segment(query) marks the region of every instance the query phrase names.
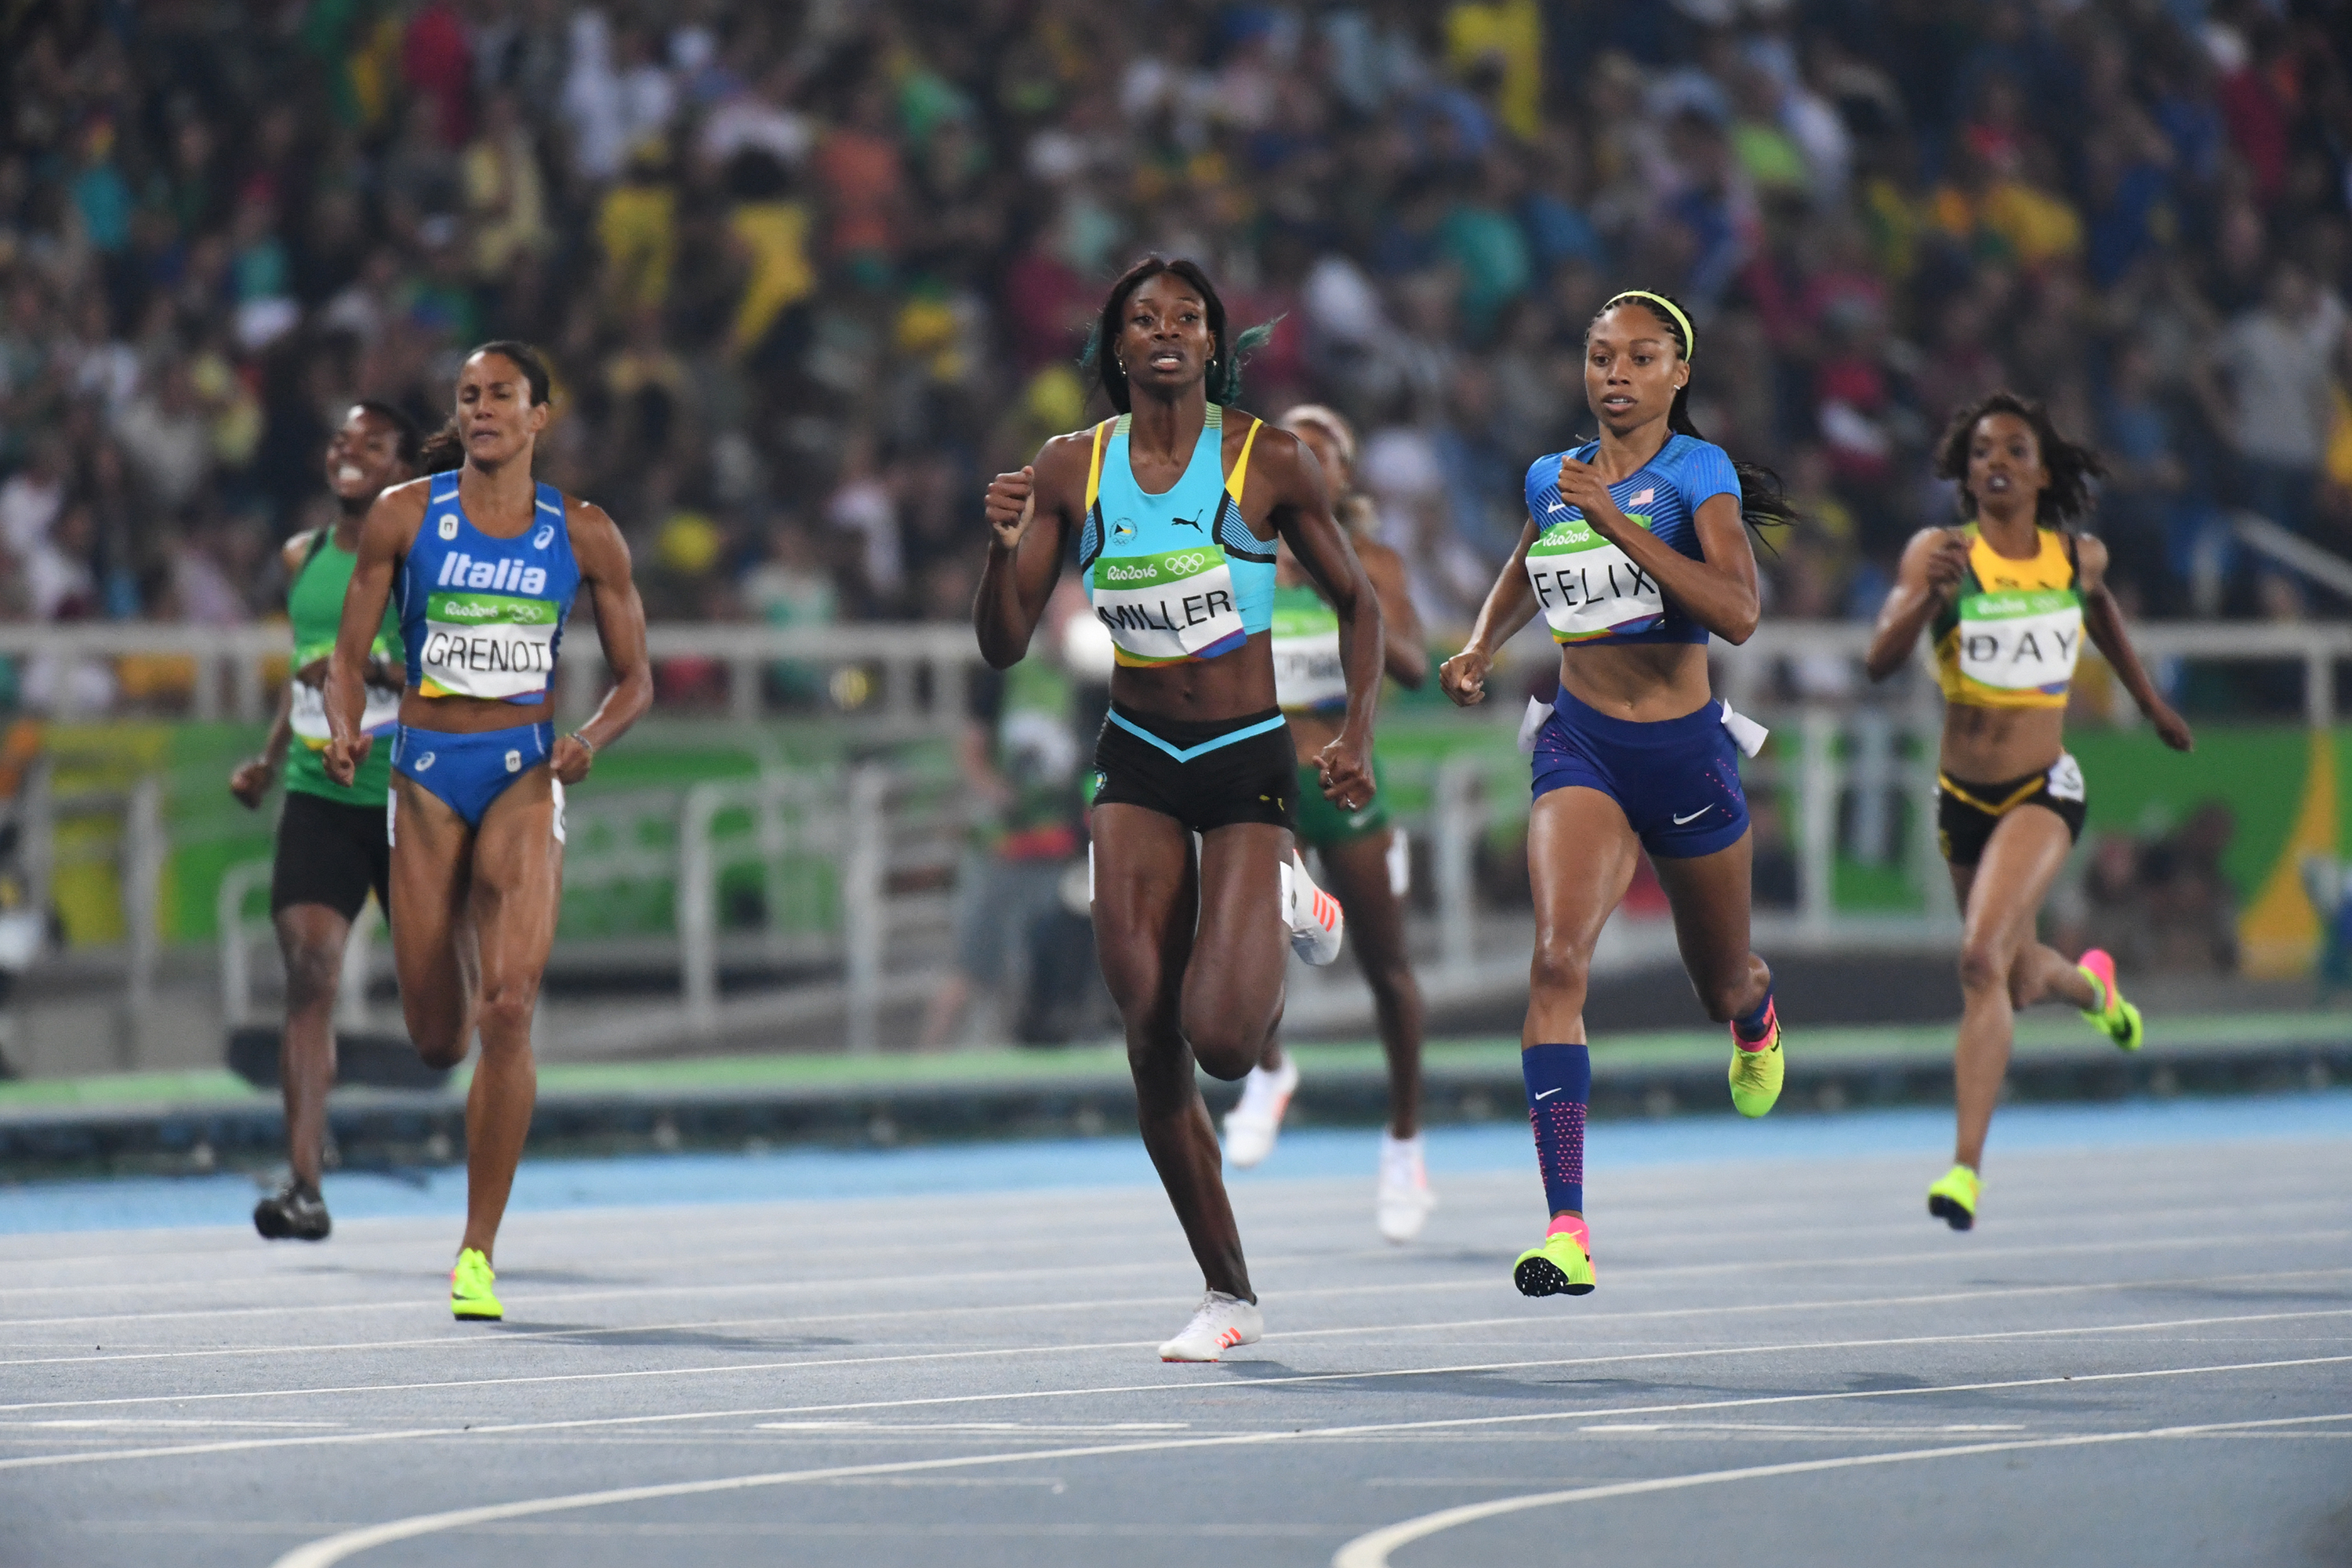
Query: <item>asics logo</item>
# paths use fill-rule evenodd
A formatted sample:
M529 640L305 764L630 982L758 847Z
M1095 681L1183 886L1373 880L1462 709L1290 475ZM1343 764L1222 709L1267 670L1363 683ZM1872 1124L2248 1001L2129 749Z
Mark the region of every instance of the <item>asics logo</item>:
M420 773L430 770L436 760L436 752L428 752L418 757L411 765L412 772Z
M542 526L535 534L532 542L533 548L545 549L551 541L554 531L552 524Z
M1675 816L1672 820L1675 826L1683 826L1706 814L1713 807L1704 807L1687 816Z

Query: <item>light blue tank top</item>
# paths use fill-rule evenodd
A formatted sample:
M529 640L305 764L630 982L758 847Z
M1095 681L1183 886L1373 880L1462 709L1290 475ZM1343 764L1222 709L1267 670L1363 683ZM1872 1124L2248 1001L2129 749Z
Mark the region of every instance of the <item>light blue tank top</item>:
M1223 408L1212 403L1191 461L1174 486L1160 495L1147 494L1134 480L1129 452L1130 415L1096 426L1079 552L1081 579L1096 614L1113 637L1119 665L1142 668L1215 658L1244 646L1248 637L1270 629L1275 593L1276 546L1253 535L1240 510L1249 457L1262 422L1255 420L1229 477L1222 468Z
M427 698L466 696L525 704L538 703L551 687L558 647L582 575L570 544L562 494L551 485L537 484L534 523L512 540L493 538L472 525L460 502L457 471L433 476L424 521L404 562L398 582L401 626L411 686Z

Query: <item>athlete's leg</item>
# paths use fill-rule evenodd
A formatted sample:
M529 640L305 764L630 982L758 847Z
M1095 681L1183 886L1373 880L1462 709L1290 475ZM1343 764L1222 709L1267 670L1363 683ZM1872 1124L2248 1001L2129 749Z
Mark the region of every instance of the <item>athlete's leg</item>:
M1289 949L1282 910L1280 868L1289 854L1289 831L1267 823L1244 822L1210 829L1202 837L1198 881L1199 918L1182 979L1181 1020L1184 1036L1203 1070L1223 1080L1239 1080L1261 1057L1282 1016Z
M1536 922L1528 1009L1522 1039L1523 1048L1540 1044L1586 1042L1583 1015L1591 961L1600 932L1630 886L1639 845L1621 806L1612 797L1595 789L1571 785L1548 792L1535 800L1529 819L1528 862Z
M446 1069L462 1061L470 1045L478 962L468 912L474 833L448 805L408 776L395 772L393 778L394 815L391 858L392 934L396 974L405 1025L419 1056L431 1067Z
M352 925L338 910L321 903L299 903L278 910L273 921L286 968L286 1013L281 1042L281 1077L289 1162L295 1183L315 1194L320 1178L325 1131L325 1102L336 1075L336 1048L332 1025L341 960Z
M1193 1073L1194 1058L1180 1022L1200 902L1190 834L1177 820L1138 805L1097 805L1091 817L1095 861L1093 916L1100 966L1123 1023L1142 1137L1210 1289L1255 1301L1229 1199L1223 1185L1219 1143ZM1265 941L1278 954L1287 951L1277 931L1269 931Z
M1750 949L1752 837L1751 831L1718 852L1694 858L1655 857L1653 861L1672 909L1680 952L1697 997L1713 1021L1726 1023L1759 1006L1771 983L1770 970Z
M1402 902L1392 888L1387 860L1393 830L1383 831L1322 849L1322 858L1331 889L1344 908L1358 962L1375 1000L1377 1023L1387 1063L1391 1135L1410 1140L1418 1131L1422 1090L1423 999L1405 950Z
M463 1247L479 1249L491 1261L493 1246L530 1123L537 1083L530 1031L561 903L562 846L555 837L556 811L551 773L541 766L518 779L485 809L474 841L469 910L480 956L477 1018L482 1046L467 1104L467 1219Z
M2071 850L2070 834L2056 812L2028 804L2008 812L1995 826L1971 876L1954 868L1956 890L1963 897L1964 924L1959 970L1965 1005L1954 1062L1958 1123L1955 1154L1956 1163L1980 1171L1984 1141L2010 1059L2014 1035L2011 978L2024 948L2035 944L2034 929L2041 904Z

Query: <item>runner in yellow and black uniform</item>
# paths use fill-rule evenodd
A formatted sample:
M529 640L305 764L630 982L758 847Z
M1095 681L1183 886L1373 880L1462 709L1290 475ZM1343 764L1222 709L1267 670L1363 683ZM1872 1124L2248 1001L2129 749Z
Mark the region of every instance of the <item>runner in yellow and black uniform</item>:
M1423 1008L1403 942L1402 903L1408 864L1402 833L1391 826L1382 794L1349 808L1325 797L1311 762L1301 763L1294 835L1299 849L1317 849L1355 939L1356 956L1372 993L1388 1068L1389 1123L1381 1143L1376 1194L1376 1226L1385 1239L1402 1244L1418 1236L1433 1205L1418 1121ZM1341 731L1347 701L1338 615L1286 547L1278 550L1271 633L1277 694L1299 757L1313 758ZM1325 406L1294 407L1279 423L1312 451L1381 607L1386 674L1411 689L1424 684L1430 665L1399 555L1371 537L1372 504L1353 487L1354 433L1343 416ZM1276 1037L1244 1083L1241 1098L1223 1121L1225 1157L1237 1167L1255 1166L1271 1152L1299 1073Z
M2046 998L2070 1001L2122 1049L2137 1049L2144 1035L2139 1012L2121 997L2111 956L2094 949L2074 963L2035 939L2038 910L2083 827L2087 800L2081 770L2062 746L2068 690L2085 634L2095 643L2167 744L2185 752L2193 744L2189 729L2156 691L2135 653L2105 577L2109 557L2104 542L2065 528L2086 506L2088 479L2103 470L2096 453L2063 439L2041 405L2005 392L1991 395L1957 417L1939 453L1937 475L1959 482L1965 527L1923 530L1906 549L1895 584L1879 617L1866 660L1874 680L1894 674L1927 629L1947 704L1938 762L1938 832L1965 921L1960 968L1965 1003L1956 1051L1957 1163L1928 1190L1928 1211L1958 1230L1971 1227L1979 1203L1982 1149L2012 1047L2014 1009Z

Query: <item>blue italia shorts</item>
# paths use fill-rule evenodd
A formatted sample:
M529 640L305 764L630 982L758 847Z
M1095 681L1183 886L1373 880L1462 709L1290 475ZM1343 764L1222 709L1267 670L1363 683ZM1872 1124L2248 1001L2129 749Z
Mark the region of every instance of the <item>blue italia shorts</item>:
M531 769L547 763L555 735L551 721L477 733L439 732L401 725L394 734L392 767L443 801L472 828L477 828L488 808L509 785Z
M1737 767L1738 747L1722 721L1724 706L1715 700L1683 718L1655 722L1629 721L1604 715L1561 689L1537 737L1532 762L1533 797L1564 787L1590 787L1615 800L1652 858L1692 858L1715 853L1737 842L1748 828L1749 816Z

